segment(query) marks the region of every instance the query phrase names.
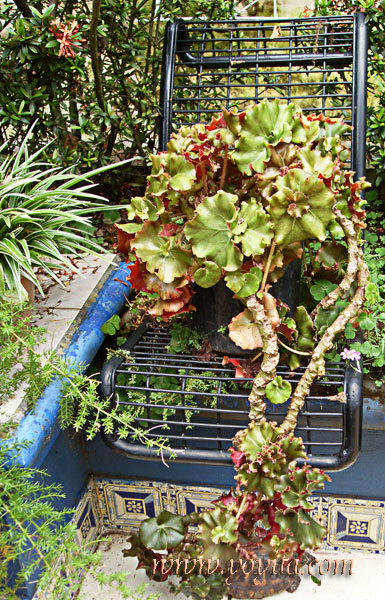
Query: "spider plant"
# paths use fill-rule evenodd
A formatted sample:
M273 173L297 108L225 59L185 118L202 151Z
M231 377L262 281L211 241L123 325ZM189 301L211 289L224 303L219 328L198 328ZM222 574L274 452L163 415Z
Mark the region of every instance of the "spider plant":
M17 154L0 159L0 278L3 282L5 290L20 299L25 298L25 291L21 283L22 276L34 283L39 291L44 294L35 272L38 268L60 283L55 270L65 267L78 271L70 259L85 254L100 255L107 252L86 235L92 233L91 215L98 211L112 209L105 198L90 192L95 185L91 180L92 177L121 163L117 163L96 169L84 174L73 173L73 167L62 169L40 161L40 157L47 145L29 155L26 143L31 133L31 129L24 140ZM6 149L4 144L0 149L0 155Z

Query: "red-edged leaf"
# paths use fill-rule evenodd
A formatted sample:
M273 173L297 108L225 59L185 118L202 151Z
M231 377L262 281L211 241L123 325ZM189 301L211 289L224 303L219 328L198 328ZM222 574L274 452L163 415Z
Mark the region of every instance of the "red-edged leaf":
M279 333L283 334L289 342L293 341L293 335L295 331L294 329L289 327L285 324L284 323L280 323L280 325L276 328L276 332Z
M252 317L252 313L247 309L246 309L234 317L228 327L230 339L237 345L243 349L250 349L252 350L263 346L262 338L261 338L258 327Z
M149 291L143 278L143 274L140 267L139 261L137 260L134 265L130 266L130 274L127 278L131 284L133 288L139 291L149 292Z
M148 311L150 315L156 316L160 316L162 319L167 320L172 316L186 312L196 309L190 305L190 301L192 296L192 291L186 286L180 290L181 292L177 298L166 300L159 299L153 307Z

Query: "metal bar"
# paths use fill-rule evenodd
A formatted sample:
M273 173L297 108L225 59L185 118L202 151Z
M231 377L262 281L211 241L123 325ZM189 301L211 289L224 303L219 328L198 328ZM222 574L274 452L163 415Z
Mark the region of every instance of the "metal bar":
M354 41L353 60L356 67L354 72L353 85L353 117L352 121L353 128L351 156L352 154L352 168L355 172L355 179L364 176L366 171L366 102L368 38L367 26L365 22L365 14L358 11L355 15L355 34Z

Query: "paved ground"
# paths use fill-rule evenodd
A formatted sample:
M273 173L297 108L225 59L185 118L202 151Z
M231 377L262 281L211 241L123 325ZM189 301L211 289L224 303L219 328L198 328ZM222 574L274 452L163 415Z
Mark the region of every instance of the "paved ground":
M294 594L282 593L269 597L273 600L383 600L385 585L385 557L358 553L353 554L331 553L326 554L316 553L315 556L320 560L321 570L327 571L327 557L330 561L331 573L334 568L334 560L352 559L352 574L326 574L320 577L322 586L315 585L308 576L303 577L300 586ZM124 558L121 552L123 548L127 548L126 536L113 535L110 542L103 544L103 568L107 574L118 571L128 571L127 584L134 589L139 585L148 581L143 570L135 571L136 565L136 558ZM78 600L121 600L121 594L113 589L101 588L97 582L89 576L87 576L81 590ZM185 600L185 596L179 594L175 596L169 592L166 583L150 583L144 598L151 592L160 594L159 600ZM318 568L313 567L313 571Z

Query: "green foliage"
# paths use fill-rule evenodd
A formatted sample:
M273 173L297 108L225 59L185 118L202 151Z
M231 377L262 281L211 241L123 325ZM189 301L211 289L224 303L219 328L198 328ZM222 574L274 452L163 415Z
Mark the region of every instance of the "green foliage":
M278 376L266 385L266 397L274 404L281 404L286 402L290 398L292 391L291 384L287 381L283 380L281 376Z
M185 532L185 528L182 517L168 512L169 511L163 511L155 518L146 519L140 526L139 533L141 542L148 548L155 550L161 550L175 547L183 541Z
M144 156L154 148L159 111L158 102L163 36L166 20L184 16L226 18L231 14L236 2L221 0L214 3L209 0L169 0L165 2L126 0L101 0L99 19L94 4L85 1L71 2L44 0L30 2L26 1L27 12L21 10L12 2L1 3L0 19L3 24L0 55L0 139L10 141L9 152L13 151L20 143L28 127L37 119L37 124L31 145L55 140L45 157L62 164L78 163L83 171L98 165L137 154ZM70 43L65 47L62 41L65 35Z
M167 348L168 352L179 354L187 354L190 352L195 352L201 348L201 336L188 324L173 319L169 332L171 338Z
M39 589L48 600L67 600L73 594L77 594L85 571L94 577L103 588L119 589L123 598L134 598L138 600L147 597L140 588L134 590L126 584L127 573L117 572L107 575L102 569L102 554L98 551L94 553L94 547L100 539L79 545L75 538L76 526L68 521L75 510L69 509L57 510L53 504L65 497L60 485L47 482L47 472L31 468L25 468L9 462L9 452L17 453L23 446L11 445L0 445L0 520L2 524L0 531L0 596L8 600L17 600L25 589L26 581L37 581ZM21 567L15 578L11 578L9 569L15 561L20 561ZM149 595L146 600L155 600L155 596Z
M0 165L0 279L3 283L6 291L16 295L18 299L25 298L26 294L21 282L22 277L32 282L44 294L35 272L38 267L61 285L60 279L54 271L65 267L77 271L69 255L77 257L84 253L99 255L103 252L102 248L90 238L93 232L91 215L106 208L106 199L91 192L93 185L89 179L107 169L101 168L82 175L74 173L70 169L53 168L42 162L43 147L29 155L27 145L33 130L30 130L15 155L1 160Z
M120 327L120 316L118 315L113 315L101 326L101 330L104 334L109 335L114 335L119 331Z
M337 229L332 207L336 202L347 217L351 216L351 210L361 208L360 191L366 186L363 181L354 184L351 172L342 175L340 160L345 147L339 136L350 127L340 119L326 120L324 116L306 116L297 105L265 100L241 113L224 111L207 126L200 124L182 128L171 136L167 152L152 156L152 171L144 198L133 198L128 209L129 225L118 226L120 249L128 254L134 250L137 259L130 276L130 282L135 289L159 294L160 298L149 312L166 320L171 316L192 309L192 282L208 289L224 277L227 285L240 300L261 292L262 301L274 329L281 325L274 298L268 292L268 286L283 276L283 267L302 255L301 242L314 237L324 241L329 228ZM244 311L235 317L229 327L230 339L244 349L255 349L262 346L261 337L249 311ZM326 243L320 251L318 259L325 269L334 269L335 257L341 262L345 256L340 246ZM260 141L265 149L262 158L251 158ZM349 198L354 198L354 209L349 202Z
M34 347L43 340L44 329L39 327L31 327L32 316L26 312L28 307L27 303L19 304L6 301L0 297L0 345L1 349L0 356L0 406L8 400L24 382L26 387L25 392L25 399L28 406L32 407L41 394L44 388L52 377L52 372L49 359L43 366L41 357L34 352Z
M383 52L385 41L385 17L383 0L315 0L315 12L316 16L339 14L350 14L357 11L365 11L369 32L368 63L368 79L369 99L367 123L367 136L369 163L375 169L377 186L384 181L385 175L385 70L385 60Z

